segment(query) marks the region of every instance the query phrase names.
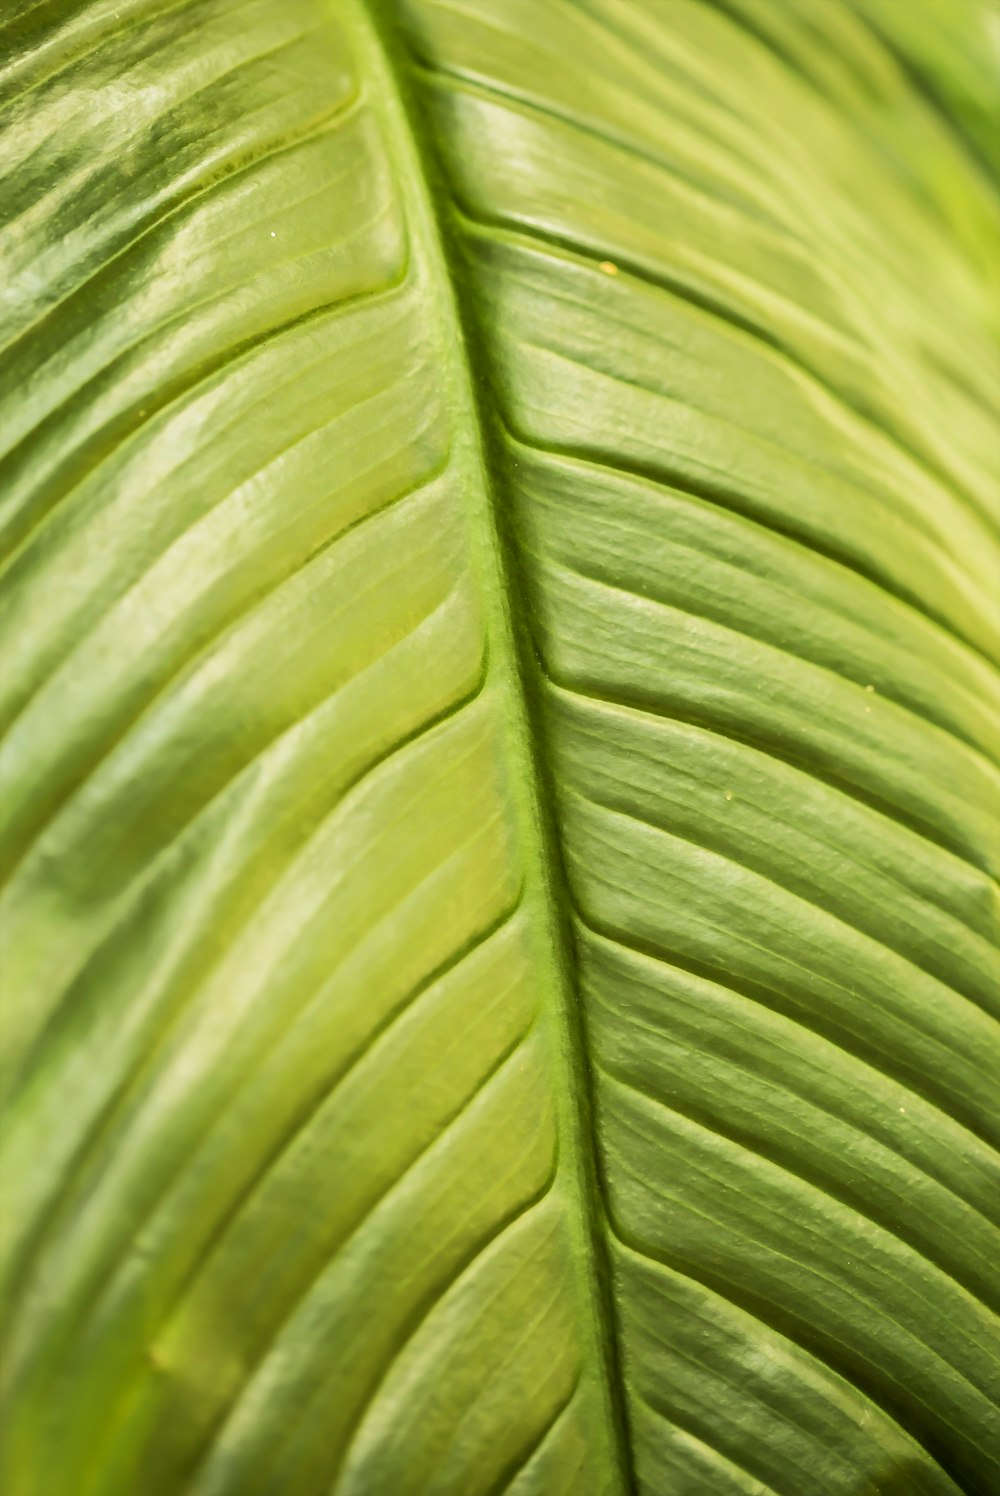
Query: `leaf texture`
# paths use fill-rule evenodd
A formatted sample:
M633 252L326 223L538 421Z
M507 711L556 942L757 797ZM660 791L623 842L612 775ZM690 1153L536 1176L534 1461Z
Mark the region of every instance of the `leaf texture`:
M1000 1482L998 789L997 192L990 180L989 7L850 0L182 0L14 5L0 25L0 160L7 183L0 240L0 563L3 990L3 1489L13 1496L618 1496L990 1494Z

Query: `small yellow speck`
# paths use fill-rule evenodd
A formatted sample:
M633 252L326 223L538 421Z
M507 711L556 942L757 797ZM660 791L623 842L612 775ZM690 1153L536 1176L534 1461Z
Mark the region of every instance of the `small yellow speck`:
M869 693L874 693L876 687L872 684L867 684L865 687L865 691Z
M727 801L732 801L733 797L732 792L725 792L725 797Z
M276 237L276 231L271 231L270 233L270 237Z
M612 276L617 275L618 271L618 267L613 262L605 261L600 263L599 269L606 274Z
M865 713L870 713L871 711L871 707L867 705L864 709Z

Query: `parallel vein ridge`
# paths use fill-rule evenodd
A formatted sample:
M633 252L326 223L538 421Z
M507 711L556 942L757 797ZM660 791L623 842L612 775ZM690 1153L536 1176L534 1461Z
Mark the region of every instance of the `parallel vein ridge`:
M0 1383L0 1487L10 1496L987 1496L1000 1487L1000 1109L1000 586L995 189L986 0L158 0L15 3L0 25L0 515L0 984L0 1280L8 1319Z
M453 227L479 321L505 482L507 531L519 557L534 676L574 928L579 992L593 1077L602 1197L624 1363L630 1454L642 1492L989 1491L1000 1477L996 1255L1000 1063L997 858L998 552L995 351L987 264L999 206L955 131L920 95L851 5L589 1L578 7L412 2L404 6L421 95L448 175ZM649 1263L681 1273L679 1295Z

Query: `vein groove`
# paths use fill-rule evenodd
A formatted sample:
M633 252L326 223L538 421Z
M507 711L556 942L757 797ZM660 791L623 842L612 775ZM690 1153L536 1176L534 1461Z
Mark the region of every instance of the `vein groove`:
M815 762L787 751L779 751L777 741L749 731L735 731L729 723L724 729L706 713L667 711L654 697L636 693L631 700L622 691L612 694L597 683L561 680L544 661L539 661L550 689L626 712L633 712L705 729L720 737L746 746L800 773L806 774L869 810L896 822L902 829L922 839L956 860L991 892L1000 890L1000 886L988 868L969 859L965 850L960 850L899 807L882 801L856 784L841 780L827 769L817 768Z
M945 1109L923 1085L916 1084L914 1077L882 1063L885 1057L872 1058L878 1051L865 1052L864 1048L850 1047L830 1031L789 1012L787 1008L776 1003L768 1003L744 989L734 985L731 973L694 961L683 962L675 954L668 958L654 946L610 926L603 928L574 903L574 915L584 930L625 950L663 965L701 977L727 989L741 998L798 1025L841 1051L855 1061L880 1073L921 1100L935 1111L942 1112L988 1148L994 1148L993 1140L967 1116L959 1116ZM864 1036L851 1034L857 1040Z
M930 1171L890 1141L865 1127L854 1116L833 1110L817 1098L816 1093L807 1091L800 1086L785 1085L789 1095L830 1117L832 1121L857 1133L885 1151L899 1158L906 1166L943 1191L964 1208L973 1211L993 1235L997 1233L997 1223L976 1203L955 1190L953 1184L944 1174ZM635 1012L629 1011L626 1025L640 1029L656 1040L670 1042L674 1035L668 1026L659 1027L638 1017ZM869 1070L874 1068L787 1014L779 1014L785 1022L838 1048L842 1055ZM893 1081L906 1096L929 1108L934 1106L909 1088L903 1089L899 1082ZM588 929L588 935L597 942L616 948L626 948L617 943ZM724 988L728 994L755 1006L764 1006L734 988ZM742 1057L736 1060L724 1055L727 1062L749 1073L753 1073ZM605 999L598 998L602 1005L615 1019L621 1016ZM625 1084L632 1084L610 1066L605 1066L610 1073ZM629 951L633 955L641 955L644 960L656 963L656 958L637 951ZM963 1125L949 1116L949 1120L957 1129ZM699 1118L691 1114L691 1120L697 1122ZM664 961L657 963L666 966L670 964ZM769 1014L777 1010L765 1009ZM876 1072L880 1080L883 1072Z
M191 1484L208 1465L226 1430L238 1416L241 1404L255 1377L284 1332L319 1281L332 1267L337 1257L358 1234L379 1207L388 1202L414 1168L448 1137L467 1115L471 1108L515 1057L532 1032L530 1027L487 1071L476 1090L440 1132L408 1163L404 1172L385 1189L338 1247L332 1258L324 1261L270 1335L245 1379L240 1393L230 1405L189 1472ZM548 1176L541 1186L507 1218L494 1225L484 1242L477 1242L471 1255L440 1291L435 1292L429 1304L422 1305L408 1336L397 1349L395 1360L435 1306L454 1284L503 1233L541 1203L553 1189L558 1165L555 1159ZM393 1362L390 1362L355 1422L355 1436L366 1412L381 1388ZM291 1427L284 1432L286 1442L294 1431Z
M486 1496L506 1496L516 1481L543 1447L571 1406L579 1389L581 1379L578 1374L567 1397L559 1403L551 1417L547 1420L538 1436L534 1438L523 1457L518 1462L509 1477L501 1477L499 1482L492 1491L483 1494Z
M808 904L855 935L882 948L925 976L962 1003L966 1003L978 1013L992 1019L1000 1016L966 991L943 979L896 945L891 945L856 923L831 909L812 895L795 890L748 862L740 860L716 846L684 835L659 819L576 791L569 791L589 806L612 815L620 816L638 825L657 831L699 851L704 851L761 880L789 899Z
M207 660L222 642L323 555L336 549L338 543L370 520L378 519L397 506L422 495L448 467L447 456L440 468L419 481L416 485L361 516L312 550L272 585L224 620L208 639L194 642L191 652L181 654L169 672L156 688L122 724L114 735L63 791L56 804L47 808L45 819L32 829L29 837L15 854L13 860L0 865L0 887L12 880L17 870L46 828L121 745L136 727L149 718L177 681L200 662ZM325 698L282 729L256 750L251 758L228 777L217 793L221 793L235 777L256 761L271 744L291 731L329 699Z
M199 980L189 984L182 1003L169 1007L164 1021L152 1028L141 1057L133 1063L124 1081L117 1084L80 1137L60 1174L60 1181L80 1173L92 1160L129 1095L139 1090L155 1058L196 998L203 983ZM489 674L484 662L482 674L470 692L396 742L362 769L341 791L319 824L334 814L346 800L372 773L475 701L484 691ZM57 1193L50 1198L49 1208L41 1213L36 1228L29 1239L17 1275L17 1281L31 1273L33 1259L39 1255L60 1209L61 1198ZM44 1061L46 1042L59 1031L61 1010L54 1010L10 1088L15 1101L19 1088ZM295 867L301 847L259 892L257 899L246 912L240 925L231 933L230 946L235 942L272 891L274 883L288 877ZM126 916L141 892L140 888L105 937L106 942ZM74 995L72 983L63 994L63 1003ZM162 861L171 848L162 849L156 861ZM91 960L100 960L101 950L99 946ZM316 827L310 826L305 845ZM292 732L298 723L285 730Z
M341 1457L338 1472L330 1486L331 1496L336 1492L342 1474L366 1420L374 1413L393 1369L414 1338L449 1291L474 1268L484 1254L502 1240L505 1234L528 1215L542 1205L555 1186L556 1170L554 1166L548 1179L513 1213L502 1222L485 1243L479 1245L443 1289L436 1293L430 1303L421 1306L421 1312L411 1320L405 1335L357 1418L352 1437Z
M852 1372L840 1368L835 1360L825 1350L821 1355L814 1350L810 1351L804 1340L775 1323L771 1318L751 1307L752 1300L745 1299L730 1279L723 1278L719 1280L726 1285L723 1291L711 1276L701 1276L690 1271L687 1265L682 1269L678 1269L666 1260L655 1255L649 1249L635 1247L609 1218L608 1230L622 1246L629 1247L638 1255L671 1271L675 1271L717 1294L755 1319L766 1328L783 1336L802 1350L806 1351L852 1385L861 1387L867 1397L895 1422L899 1421L889 1405L869 1387L859 1384ZM896 1376L867 1356L858 1354L857 1358L873 1372L879 1373L897 1389L912 1396L926 1411L941 1413L926 1402L926 1398L915 1392L910 1384L905 1384ZM831 1334L830 1341L842 1351L856 1351L849 1342ZM947 1426L961 1440L962 1432L948 1419L943 1419ZM916 1442L923 1444L923 1440L905 1424L901 1425ZM978 1452L989 1457L989 1452L978 1442L975 1446ZM920 1342L929 1353L939 1359L944 1360L929 1348L925 1342ZM701 1212L692 1212L707 1220ZM959 1370L958 1374L967 1380ZM925 1445L929 1454L931 1450Z
M190 209L198 207L222 190L271 160L294 151L329 133L335 133L359 108L361 96L356 94L328 114L311 123L308 128L268 144L264 150L219 175L219 168L216 164L208 175L210 179L202 183L197 181L161 211L149 219L112 252L104 257L96 267L56 300L47 305L39 315L21 328L6 342L0 345L0 356L6 355L29 335L38 331L71 300L89 287L157 231ZM177 9L185 8L191 0L179 0Z
M541 454L547 453L614 474L623 474L658 485L669 487L754 523L800 545L862 579L942 633L952 644L966 651L995 671L997 663L990 654L951 624L944 615L931 610L920 598L888 579L880 568L867 565L862 558L816 536L803 537L793 525L781 522L774 514L765 514L746 502L740 494L726 485L695 477L669 466L666 461L649 462L625 460L598 447L576 446L541 439L518 430L507 419L504 423L506 437L513 444Z
M850 686L861 689L865 678L856 679L822 660L794 650L762 633L751 633L726 617L721 609L715 613L693 608L632 584L627 585L601 573L600 567L592 564L585 568L575 557L572 566L539 555L537 559L563 572L612 593L638 599L689 617L697 618L775 651L797 665L807 666L833 676ZM918 722L944 734L964 752L969 753L990 775L997 772L996 762L970 737L960 733L956 728L932 717L909 702L899 699L882 690L881 699L888 702Z
M615 1068L604 1064L599 1067L600 1073L608 1080L638 1097L651 1109L658 1108L681 1118L749 1156L762 1159L822 1199L833 1201L860 1221L876 1228L905 1250L913 1253L930 1268L948 1278L983 1314L992 1319L996 1317L996 1307L986 1303L978 1293L955 1276L954 1269L928 1256L925 1250L903 1236L886 1221L878 1218L848 1199L829 1182L820 1183L758 1143L751 1146L720 1126L717 1121L710 1122L673 1102L668 1103L619 1073ZM979 1348L985 1351L991 1348L978 1341ZM922 1299L930 1312L932 1305Z
M680 1268L659 1258L629 1242L609 1217L608 1230L620 1252L641 1261L648 1269L684 1279L700 1288L779 1338L790 1344L809 1361L822 1367L836 1378L856 1387L851 1375L840 1370L832 1360L818 1352L785 1328L774 1324L748 1305L729 1283L723 1291L718 1284L692 1272L688 1267ZM863 1394L902 1437L920 1449L931 1463L945 1476L946 1471L928 1447L907 1429L896 1414L879 1398L862 1388Z
M164 1307L154 1341L170 1326L203 1268L226 1235L292 1148L306 1133L321 1109L327 1106L360 1065L415 1007L426 993L459 967L470 956L485 945L515 917L523 903L523 889L513 902L486 925L458 947L415 985L369 1034L363 1046L351 1056L346 1066L338 1070L330 1083L319 1086L291 1123L272 1143L253 1174L230 1203ZM530 1024L502 1055L499 1065L505 1063L526 1038Z
M728 305L725 301L664 270L652 270L637 260L613 251L619 276L629 277L653 291L678 299L761 345L815 385L844 412L861 423L867 432L889 439L897 450L937 484L944 484L954 495L963 499L969 513L996 533L981 499L952 474L914 445L887 416L876 415L795 351L794 345L786 338L769 333L764 324ZM518 246L548 246L596 268L606 259L607 249L543 226L531 219L507 217L486 218L455 198L454 209L472 230L493 241Z
M69 460L54 475L52 481L38 487L42 500L19 526L16 511L10 524L11 542L0 558L0 574L7 569L35 535L81 484L164 411L183 402L203 386L251 356L303 327L322 324L353 313L359 306L392 300L406 284L407 272L405 265L399 279L375 291L366 290L350 297L340 297L291 316L276 325L239 340L211 359L204 359L158 387L156 396L140 397L73 449ZM11 461L20 449L15 448L9 456ZM48 419L58 420L59 409Z
M671 1427L678 1429L710 1452L726 1466L737 1472L740 1478L745 1478L754 1488L754 1496L761 1496L764 1492L771 1496L782 1496L778 1489L768 1483L720 1449L717 1444L704 1438L702 1433L696 1431L696 1425L690 1420L681 1420L674 1409L668 1415L658 1408L643 1391L637 1388L632 1393L654 1416Z

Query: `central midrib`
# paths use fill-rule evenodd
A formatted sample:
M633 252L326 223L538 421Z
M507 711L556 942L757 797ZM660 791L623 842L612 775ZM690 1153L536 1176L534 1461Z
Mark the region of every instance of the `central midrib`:
M453 270L456 253L451 228L436 206L446 199L446 184L408 76L406 48L381 0L348 0L365 81L373 81L372 106L385 122L388 148L395 159L409 234L425 258L437 294L446 343L456 351L450 367L457 437L453 456L466 462L478 481L469 488L483 502L469 505L489 633L491 674L495 672L506 698L507 736L518 800L519 841L526 863L526 883L536 883L549 969L539 985L554 998L557 1039L552 1056L554 1098L561 1141L559 1163L581 1232L593 1333L582 1335L584 1355L591 1340L601 1363L609 1452L623 1493L636 1490L624 1390L618 1318L612 1290L594 1114L593 1082L577 978L567 885L552 807L555 801L540 701L541 684L524 620L527 591L515 543L501 523L495 485L503 467L498 429L484 401L489 381L476 378L471 350L483 347L477 315Z

